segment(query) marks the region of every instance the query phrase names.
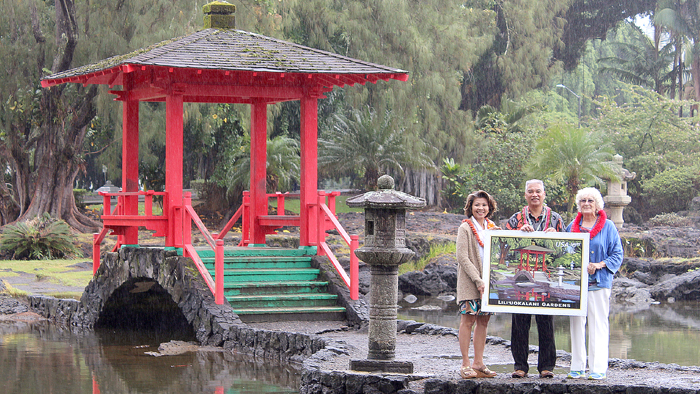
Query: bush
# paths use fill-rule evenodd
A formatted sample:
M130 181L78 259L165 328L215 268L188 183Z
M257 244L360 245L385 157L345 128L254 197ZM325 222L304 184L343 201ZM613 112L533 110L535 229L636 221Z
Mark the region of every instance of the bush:
M664 213L686 210L693 198L697 196L700 189L700 165L692 166L681 166L663 171L657 174L653 178L643 181L643 188L645 196L649 199L650 204L655 208L657 212Z
M667 214L661 214L654 217L650 219L647 223L650 227L662 226L679 227L686 227L692 224L690 218L680 216L675 213L669 213Z
M72 243L73 239L70 227L62 220L52 218L48 213L25 222L21 222L14 225L8 225L5 229L0 244L0 250L12 253L12 258L23 260L51 259L67 257L82 257L80 250Z
M82 209L85 209L85 205L84 200L86 196L91 193L88 190L84 189L73 189L74 198L75 200L76 206Z

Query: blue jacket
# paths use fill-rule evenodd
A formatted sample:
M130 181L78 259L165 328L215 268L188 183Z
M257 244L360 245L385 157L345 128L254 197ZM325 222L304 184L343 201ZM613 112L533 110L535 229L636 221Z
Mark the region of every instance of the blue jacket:
M606 267L596 271L593 275L589 275L589 282L597 281L598 287L605 288L611 288L613 277L620 267L623 259L623 250L619 234L613 222L607 219L603 228L594 238L590 240L589 255L589 262L596 263L605 261ZM573 222L567 226L566 231L571 233Z

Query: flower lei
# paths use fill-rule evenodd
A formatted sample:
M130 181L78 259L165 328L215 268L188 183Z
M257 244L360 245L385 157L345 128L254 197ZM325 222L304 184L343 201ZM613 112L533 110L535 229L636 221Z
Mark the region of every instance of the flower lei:
M479 244L482 248L484 247L484 243L483 242L480 238L478 234L478 232L471 218L467 218L469 219L464 219L463 222L467 222L471 229ZM487 225L486 226L486 230L496 227L495 223L489 219L487 217L485 220Z
M552 209L547 206L544 206L544 213L545 217L544 220L544 224L545 228L540 231L545 231L549 227L551 218L551 213ZM531 222L529 212L529 208L530 207L526 206L523 208L522 215L523 221L529 223L534 229L535 225Z
M595 225L590 232L590 238L593 239L604 227L607 216L604 210L599 210L598 213ZM582 222L582 215L579 211L573 223L572 228L572 232L576 232L580 233L581 231L580 223Z

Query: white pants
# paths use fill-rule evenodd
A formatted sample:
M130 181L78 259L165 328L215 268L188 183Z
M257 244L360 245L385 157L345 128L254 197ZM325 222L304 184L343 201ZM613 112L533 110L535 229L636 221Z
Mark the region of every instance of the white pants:
M572 352L571 371L585 371L586 363L586 350L585 339L586 321L588 318L588 359L589 371L592 373L606 373L608 365L609 345L609 310L611 289L604 288L599 290L588 292L587 307L587 316L570 316L570 323L571 346Z

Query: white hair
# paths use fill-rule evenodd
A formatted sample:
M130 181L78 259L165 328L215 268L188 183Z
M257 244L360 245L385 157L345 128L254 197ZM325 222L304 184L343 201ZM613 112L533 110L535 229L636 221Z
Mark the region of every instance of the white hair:
M599 190L593 187L585 187L587 188L580 189L577 193L575 199L578 211L581 211L580 201L583 197L590 196L596 201L596 209L600 210L604 208L604 201L602 196Z
M531 184L538 183L542 185L542 190L545 191L544 181L537 179L532 179L525 182L525 192Z

